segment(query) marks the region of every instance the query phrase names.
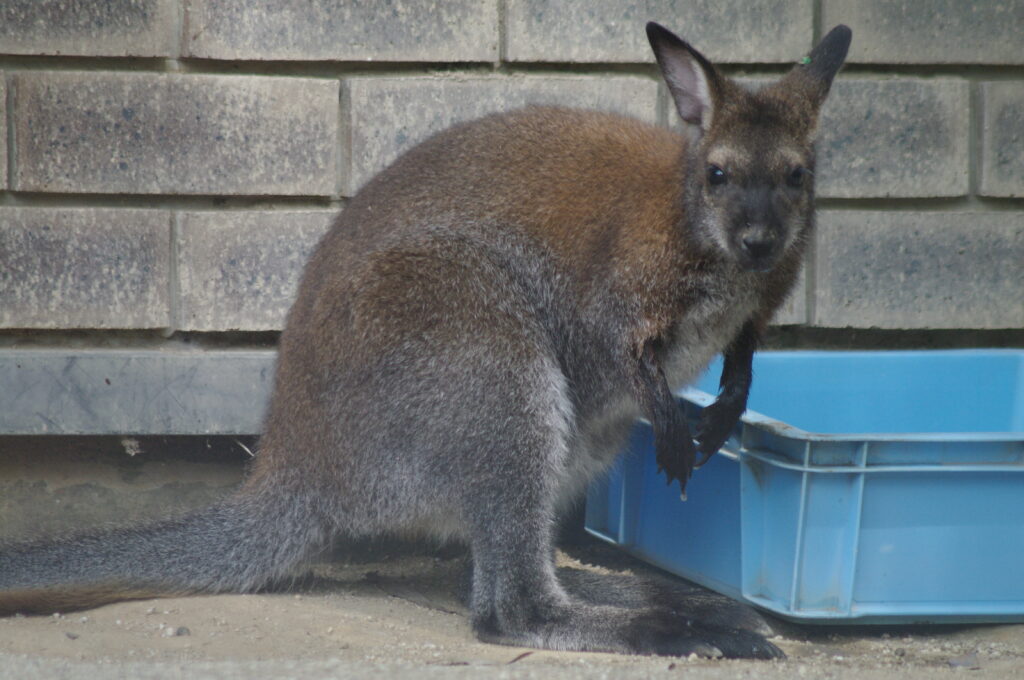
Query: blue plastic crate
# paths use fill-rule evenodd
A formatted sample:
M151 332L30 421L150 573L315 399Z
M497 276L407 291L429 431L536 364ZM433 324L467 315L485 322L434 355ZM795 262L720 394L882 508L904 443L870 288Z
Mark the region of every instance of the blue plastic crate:
M589 531L664 569L787 618L817 623L846 623L1024 621L1024 352L1013 350L962 351L824 352L764 352L756 355L749 409L721 452L695 474L688 487L686 503L656 470L650 428L638 423L627 449L607 479L590 487L586 524ZM695 419L717 391L720 363L715 363L693 389L682 391L689 417Z

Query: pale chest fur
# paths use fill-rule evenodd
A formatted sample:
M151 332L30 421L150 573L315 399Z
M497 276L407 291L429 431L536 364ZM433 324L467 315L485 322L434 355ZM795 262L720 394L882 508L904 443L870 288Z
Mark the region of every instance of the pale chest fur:
M757 289L744 273L731 277L716 277L709 281L701 303L691 306L675 325L672 342L663 365L670 385L676 390L696 380L715 356L723 351L738 334L743 324L750 319L758 305ZM639 407L631 393L624 390L611 396L598 412L578 423L572 446L563 498L570 502L594 476L604 471L622 449L636 419L641 415Z
M675 390L695 381L715 355L723 351L736 336L744 323L749 320L759 304L758 287L749 279L750 274L737 273L734 277L719 277L707 286L707 295L697 304L692 305L673 328L673 339L663 365L669 383Z

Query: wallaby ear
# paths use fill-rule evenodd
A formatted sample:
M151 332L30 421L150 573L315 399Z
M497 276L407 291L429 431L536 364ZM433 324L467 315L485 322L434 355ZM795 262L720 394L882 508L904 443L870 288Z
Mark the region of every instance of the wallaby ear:
M784 80L792 82L806 91L806 94L815 106L820 106L829 92L833 80L845 60L852 38L852 31L847 25L838 25L831 30L819 43L790 73Z
M716 104L720 94L720 79L714 68L706 58L672 32L655 22L649 22L646 27L647 35L660 69L682 119L689 123L699 125L705 131L710 127Z

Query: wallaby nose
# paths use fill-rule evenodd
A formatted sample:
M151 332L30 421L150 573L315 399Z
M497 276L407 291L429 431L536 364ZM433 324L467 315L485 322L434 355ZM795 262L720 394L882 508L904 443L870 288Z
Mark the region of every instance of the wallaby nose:
M774 243L774 238L763 233L756 232L742 236L741 243L743 249L750 258L756 260L767 257L771 253Z

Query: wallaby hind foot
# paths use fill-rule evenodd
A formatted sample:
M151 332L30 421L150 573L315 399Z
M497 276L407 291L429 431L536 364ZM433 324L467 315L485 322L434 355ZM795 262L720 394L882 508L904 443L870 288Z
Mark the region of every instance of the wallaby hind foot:
M557 576L563 587L573 598L589 604L631 609L661 610L721 630L743 630L766 638L776 634L765 618L752 607L715 592L665 576L648 574L636 575L625 573L606 574L572 567L562 567L557 570Z
M481 640L493 643L561 650L615 652L631 654L766 659L786 658L784 653L764 637L771 632L762 619L748 608L719 596L692 593L681 596L670 588L651 580L619 575L596 574L575 569L560 569L556 572L542 561L537 572L527 566L533 561L522 552L514 569L505 568L506 573L486 584L475 583L472 611L474 629ZM477 572L491 572L485 565ZM484 590L490 597L479 598Z

